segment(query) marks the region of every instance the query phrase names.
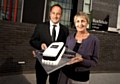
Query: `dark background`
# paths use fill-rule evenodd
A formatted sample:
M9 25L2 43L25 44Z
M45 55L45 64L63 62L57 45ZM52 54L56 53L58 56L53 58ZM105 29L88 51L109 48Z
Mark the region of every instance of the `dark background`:
M35 59L32 55L32 50L34 50L35 49L31 47L29 43L29 40L34 30L35 26L35 24L17 23L4 21L0 21L0 75L4 75L10 73L16 73L14 74L21 73L34 73L35 71ZM103 32L97 31L88 31L90 32L99 38L100 42L100 51L99 62L98 66L92 69L92 72L120 72L120 34L114 33ZM25 64L18 64L19 61L25 62ZM70 28L70 33L74 32L76 30L72 29L72 31Z

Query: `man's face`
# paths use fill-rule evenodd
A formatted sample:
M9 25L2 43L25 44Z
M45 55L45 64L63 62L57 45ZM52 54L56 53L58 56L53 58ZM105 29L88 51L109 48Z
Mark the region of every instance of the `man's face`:
M56 6L54 6L50 12L50 17L51 21L55 24L59 22L62 16L62 11L60 7Z

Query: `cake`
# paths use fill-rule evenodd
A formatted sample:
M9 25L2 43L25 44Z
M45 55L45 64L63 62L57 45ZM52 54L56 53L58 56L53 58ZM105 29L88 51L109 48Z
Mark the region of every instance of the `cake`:
M48 46L48 47L43 53L42 63L48 65L54 65L52 66L57 65L58 65L59 61L60 63L61 58L65 51L64 43L62 42L54 42L49 45L51 46Z

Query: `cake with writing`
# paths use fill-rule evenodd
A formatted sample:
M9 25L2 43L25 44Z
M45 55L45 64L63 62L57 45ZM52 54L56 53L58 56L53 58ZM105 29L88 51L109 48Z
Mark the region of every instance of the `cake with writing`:
M62 42L54 42L52 43L48 46L48 47L43 53L42 63L48 65L54 65L52 66L58 65L59 61L60 63L61 58L65 51L64 43Z

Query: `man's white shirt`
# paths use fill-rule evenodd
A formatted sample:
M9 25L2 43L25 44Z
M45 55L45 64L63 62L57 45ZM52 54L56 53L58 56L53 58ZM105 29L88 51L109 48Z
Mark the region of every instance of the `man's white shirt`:
M55 24L50 20L50 33L52 37L53 24L54 25L56 25L55 29L56 31L56 35L55 40L57 40L59 33L60 28L60 24L59 23Z

